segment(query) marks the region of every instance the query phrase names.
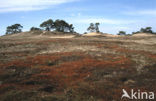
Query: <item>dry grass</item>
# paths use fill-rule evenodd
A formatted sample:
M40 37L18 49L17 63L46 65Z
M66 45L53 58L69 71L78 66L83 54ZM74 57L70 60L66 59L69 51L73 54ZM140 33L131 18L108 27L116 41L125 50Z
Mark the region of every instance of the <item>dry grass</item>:
M22 36L18 37L11 37L7 36L0 38L0 101L114 101L120 101L123 87L127 90L134 89L139 89L147 91L155 91L156 79L155 80L156 74L156 51L155 37L143 37L141 38L132 36L118 37L78 37L67 39L63 39L43 37L35 37L35 33L32 39L26 36L23 38Z

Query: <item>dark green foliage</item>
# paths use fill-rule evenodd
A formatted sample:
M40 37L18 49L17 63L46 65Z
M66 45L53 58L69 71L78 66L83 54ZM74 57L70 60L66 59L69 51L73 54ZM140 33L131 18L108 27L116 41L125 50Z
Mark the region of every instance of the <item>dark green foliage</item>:
M54 21L51 19L50 19L46 21L41 24L40 27L44 28L46 31L57 30L55 31L62 32L74 32L74 29L73 24L68 24L66 21L57 19L58 20Z
M31 29L30 27L30 31L41 31L41 29L36 27L32 27Z
M136 34L141 32L139 31L135 32L132 32L132 34Z
M6 30L6 34L13 34L22 32L22 28L24 27L19 24L13 24L15 25L8 26Z
M68 24L66 21L57 19L54 23L55 30L59 32L74 32L74 28L72 24Z
M95 29L97 33L101 32L99 31L99 27L100 23L95 23Z
M90 23L90 25L87 30L88 31L92 32L96 32L99 33L100 31L99 32L99 27L100 23L97 23L93 24L95 23Z
M132 34L143 33L145 33L156 34L153 30L152 32L152 27L148 27L144 28L141 28L140 31L134 32L132 32Z
M74 32L74 29L73 24L70 24L69 27L69 32Z
M54 23L52 19L48 19L50 20L44 21L41 25L40 23L40 27L44 28L46 31L52 31L50 30L54 28Z
M153 27L145 27L147 28L142 28L141 27L140 32L145 33L153 33L152 28Z
M94 32L95 30L94 24L92 23L91 22L89 27L88 27L87 31Z
M126 35L126 32L124 31L119 31L118 35Z

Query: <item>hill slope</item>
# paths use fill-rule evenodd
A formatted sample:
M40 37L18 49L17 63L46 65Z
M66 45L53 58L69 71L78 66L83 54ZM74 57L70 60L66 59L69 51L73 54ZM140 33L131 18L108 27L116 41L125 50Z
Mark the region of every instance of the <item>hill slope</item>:
M121 98L123 88L127 90L133 89L137 90L138 89L145 91L156 91L156 67L156 37L152 37L148 36L144 37L101 37L82 37L60 38L55 38L55 36L47 35L36 35L28 32L20 35L6 36L0 38L0 101L114 101L119 101Z

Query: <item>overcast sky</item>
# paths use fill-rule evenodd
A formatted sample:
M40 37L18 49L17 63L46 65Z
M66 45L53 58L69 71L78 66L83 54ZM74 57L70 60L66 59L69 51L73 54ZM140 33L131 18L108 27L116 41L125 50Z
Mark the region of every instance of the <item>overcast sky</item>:
M74 24L75 30L80 33L84 33L91 22L100 22L100 31L107 33L116 34L119 30L123 30L127 32L127 33L131 33L132 31L136 31L143 27L151 26L155 32L156 30L156 0L0 0L0 35L4 34L7 26L17 23L19 23L24 26L23 31L28 31L32 26L37 27L44 21L50 19L56 20L57 19L62 19L72 24Z

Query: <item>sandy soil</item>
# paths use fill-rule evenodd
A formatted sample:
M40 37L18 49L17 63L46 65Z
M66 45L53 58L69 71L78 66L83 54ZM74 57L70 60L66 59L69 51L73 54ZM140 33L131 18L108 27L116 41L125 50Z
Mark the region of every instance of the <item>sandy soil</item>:
M115 35L106 33L98 33L94 32L92 33L88 33L81 36L97 36L110 37L121 37L119 35Z
M131 36L139 37L143 37L150 36L155 36L155 35L147 33L138 33Z
M102 34L101 33L91 32L93 33L88 33L81 36L102 36Z

